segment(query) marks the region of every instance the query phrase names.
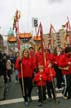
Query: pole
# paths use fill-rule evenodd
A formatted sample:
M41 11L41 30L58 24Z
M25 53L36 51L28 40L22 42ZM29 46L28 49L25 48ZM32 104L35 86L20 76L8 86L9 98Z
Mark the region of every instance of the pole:
M57 101L56 96L55 87L53 86L55 86L52 74L51 67L50 69L50 75L52 80L52 84L54 92L55 98L55 103L58 103L59 105L60 101Z
M41 96L42 100L41 100L43 103L43 92L42 81L42 75L40 73L40 77L41 85Z
M46 54L44 52L44 46L43 41L44 43L43 34L43 29L41 24L40 22L39 28L41 40L41 45L42 51L44 62L44 68L46 64Z
M20 53L21 53L20 49L20 45L19 32L19 21L20 17L20 13L17 9L15 16L13 26L13 28L15 28L16 35L18 44L18 49ZM22 62L21 64L21 72L22 80L21 78L22 82L22 91L23 97L25 95L24 86L23 74L22 67ZM21 55L22 54L20 54L20 55Z
M55 87L53 86L55 86L52 73L51 68L50 69L50 75L52 83L54 93L55 97L55 101L56 103L56 98Z

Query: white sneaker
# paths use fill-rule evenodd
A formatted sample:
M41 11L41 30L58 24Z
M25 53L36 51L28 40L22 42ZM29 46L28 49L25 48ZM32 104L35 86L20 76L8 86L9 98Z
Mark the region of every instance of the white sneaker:
M27 102L25 102L25 106L28 106L30 104Z

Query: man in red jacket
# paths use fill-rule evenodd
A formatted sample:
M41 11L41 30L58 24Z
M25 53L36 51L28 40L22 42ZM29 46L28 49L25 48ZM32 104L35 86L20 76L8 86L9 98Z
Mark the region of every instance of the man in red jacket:
M70 99L71 97L71 47L66 47L65 50L65 52L63 56L62 55L59 61L59 65L62 70L63 75L64 75L66 80L64 81L66 82L64 92L64 98L66 99Z
M42 50L42 48L40 46L37 53L36 52L36 57L37 67L37 69L39 65L44 65L44 56Z

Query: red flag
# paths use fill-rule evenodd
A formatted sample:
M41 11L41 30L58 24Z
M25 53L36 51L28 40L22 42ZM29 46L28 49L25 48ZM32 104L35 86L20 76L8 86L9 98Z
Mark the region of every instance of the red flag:
M18 46L18 50L20 50L20 43L19 32L19 21L16 22L16 28L15 26L17 38Z
M19 31L19 24L20 14L18 10L17 9L15 16L13 24L13 31L15 28L15 30L17 37L18 50L20 50L20 44Z

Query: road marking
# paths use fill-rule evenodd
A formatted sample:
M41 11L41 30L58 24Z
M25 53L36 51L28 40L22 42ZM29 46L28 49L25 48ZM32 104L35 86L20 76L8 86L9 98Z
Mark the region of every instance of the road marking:
M0 101L0 105L4 105L17 103L22 102L24 102L24 99L22 98L18 98L16 99L12 99L8 100ZM38 96L32 96L32 100L38 100ZM56 97L62 97L62 93L58 93L57 92Z

